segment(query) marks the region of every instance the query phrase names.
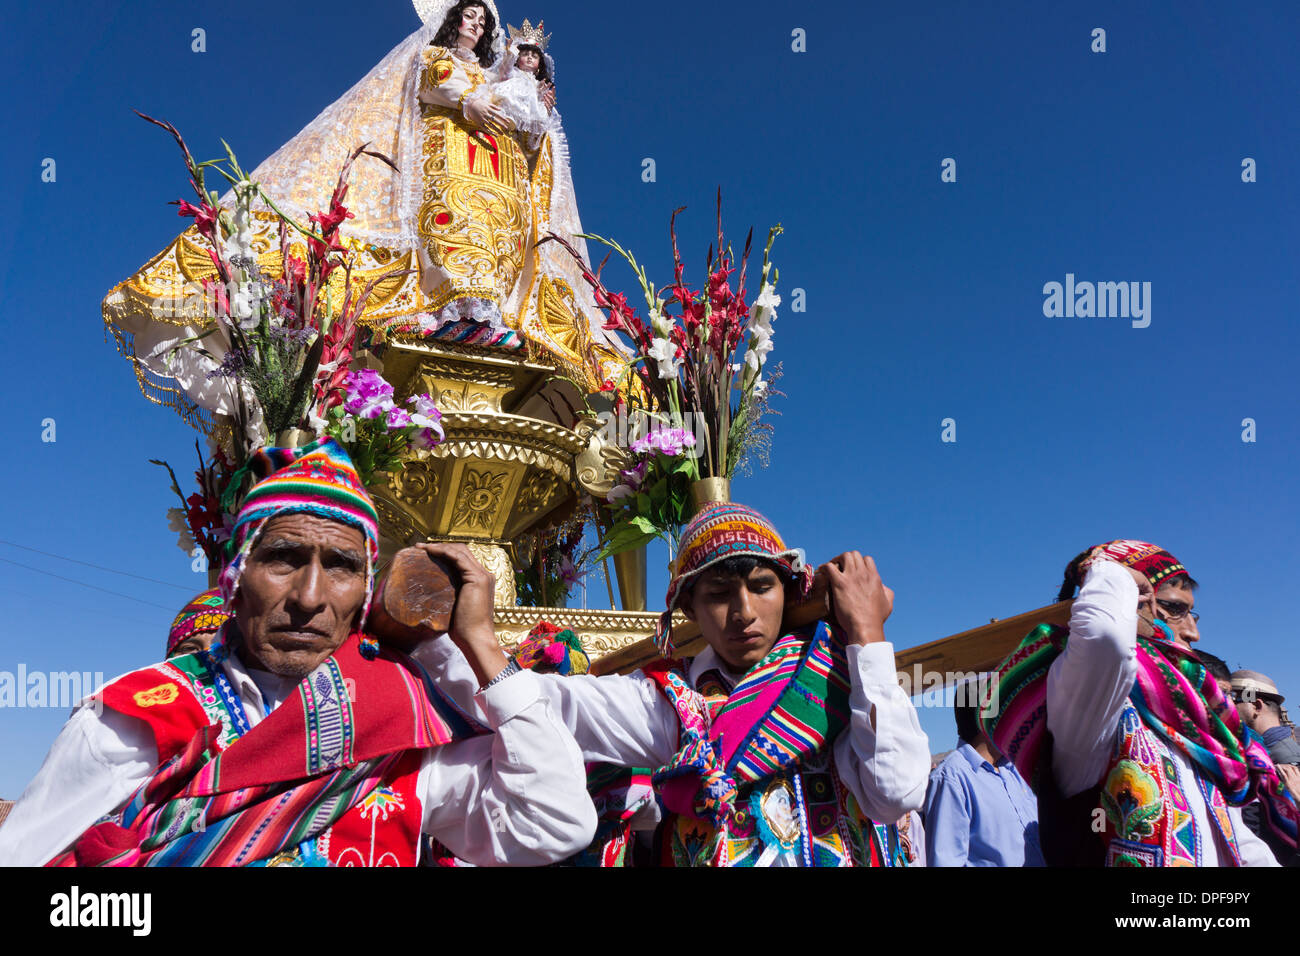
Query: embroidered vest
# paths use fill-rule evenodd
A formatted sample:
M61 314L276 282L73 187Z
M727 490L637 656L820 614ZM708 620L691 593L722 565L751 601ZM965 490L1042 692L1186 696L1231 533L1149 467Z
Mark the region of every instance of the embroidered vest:
M1120 867L1172 867L1204 865L1204 840L1216 838L1220 865L1242 865L1233 825L1222 792L1198 773L1190 783L1200 788L1207 809L1212 833L1203 833L1192 814L1184 788L1189 784L1165 742L1143 725L1134 706L1128 702L1122 714L1115 750L1100 792L1100 805L1105 814L1105 865Z
M837 774L828 748L804 760L796 771L741 788L733 823L724 828L685 814L668 814L662 826L661 863L666 866L723 866L750 867L765 863L764 854L794 853L800 865L822 867L859 866L907 866L895 826L876 824L863 814Z
M180 752L200 729L219 723L222 728L220 747L224 750L250 728L241 703L231 692L227 681L220 680L192 653L127 674L103 688L101 695L104 707L144 722L152 730L161 765ZM423 755L419 750L406 751L387 772L379 786L314 839L265 862L269 866L416 866L423 816L418 780ZM347 687L337 689L346 695Z
M687 677L689 664L660 661L644 669L678 711L685 746L655 778L662 797L682 777L701 780L695 813L681 812L678 798L660 801L679 805L667 814L659 835L661 864L673 866L766 866L780 861L805 866L904 866L907 860L895 826L878 825L866 817L839 776L833 760L833 741L848 725L848 674L843 648L822 624L815 629L782 636L769 654L729 691L717 672L705 672L693 687ZM718 764L727 750L720 727L725 723L736 738L725 770ZM753 717L735 719L742 708L753 708Z

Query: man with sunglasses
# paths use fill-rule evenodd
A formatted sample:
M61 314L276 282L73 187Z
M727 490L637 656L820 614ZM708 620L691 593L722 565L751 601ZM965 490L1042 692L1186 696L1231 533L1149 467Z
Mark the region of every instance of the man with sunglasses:
M1184 572L1163 579L1155 593L1156 616L1167 623L1173 633L1174 642L1190 650L1193 643L1200 640L1198 625L1200 615L1193 609L1195 602L1194 591L1198 586L1197 582Z
M1117 540L1084 551L1068 564L1059 597L1074 599L1068 630L1043 624L999 667L999 714L984 721L986 732L1038 791L1041 848L1049 865L1100 865L1130 867L1277 865L1272 852L1229 811L1258 798L1268 824L1294 849L1299 815L1261 744L1250 739L1217 683L1189 646L1199 638L1191 608L1191 578L1171 553L1148 542ZM1101 839L1083 838L1090 831Z

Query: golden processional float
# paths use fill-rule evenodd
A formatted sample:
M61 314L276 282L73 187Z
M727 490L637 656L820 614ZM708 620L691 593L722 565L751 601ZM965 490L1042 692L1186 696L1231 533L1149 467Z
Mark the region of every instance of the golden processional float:
M496 576L496 633L511 648L542 620L574 632L599 673L631 670L655 655L649 637L658 615L646 610L646 543L673 535L703 502L726 497L729 480L748 458L765 454L768 356L779 297L770 254L779 226L768 235L756 297L745 301L750 242L738 256L718 229L702 288L689 288L673 233L674 281L657 290L629 252L609 241L637 275L646 318L591 273L560 118L512 63L521 44L545 49L548 37L525 21L487 67L469 45L444 45L450 0L415 4L425 24L280 150L246 174L228 148L225 161L196 162L175 127L155 119L179 144L198 200L176 204L195 223L104 298L103 318L148 400L172 409L207 438L188 497L171 474L181 507L169 512L184 547L216 566L240 494L241 464L263 444L300 446L327 434L346 446L377 505L384 564L401 548L421 541L461 541ZM1062 619L1066 603L899 653L899 673L976 671L991 668L1039 621ZM622 609L589 609L564 606L594 557L614 565ZM819 616L827 611L822 598L790 614ZM230 186L223 196L208 186L215 172ZM585 547L587 525L595 529L598 547ZM678 652L691 653L690 633L682 633Z

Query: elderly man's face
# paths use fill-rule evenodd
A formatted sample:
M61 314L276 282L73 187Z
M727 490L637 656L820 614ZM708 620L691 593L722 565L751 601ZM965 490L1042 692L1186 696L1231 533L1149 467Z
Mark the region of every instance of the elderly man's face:
M331 655L352 631L364 599L366 576L365 541L359 528L310 514L291 514L270 519L248 559L233 606L248 661L280 676L301 679Z

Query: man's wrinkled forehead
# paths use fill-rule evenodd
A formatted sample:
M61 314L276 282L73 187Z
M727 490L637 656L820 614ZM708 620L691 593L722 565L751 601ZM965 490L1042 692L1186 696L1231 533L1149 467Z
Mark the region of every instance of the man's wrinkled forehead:
M300 512L273 516L268 520L259 539L258 548L285 547L315 547L353 553L359 560L364 560L365 539L360 529L349 523L332 518Z

